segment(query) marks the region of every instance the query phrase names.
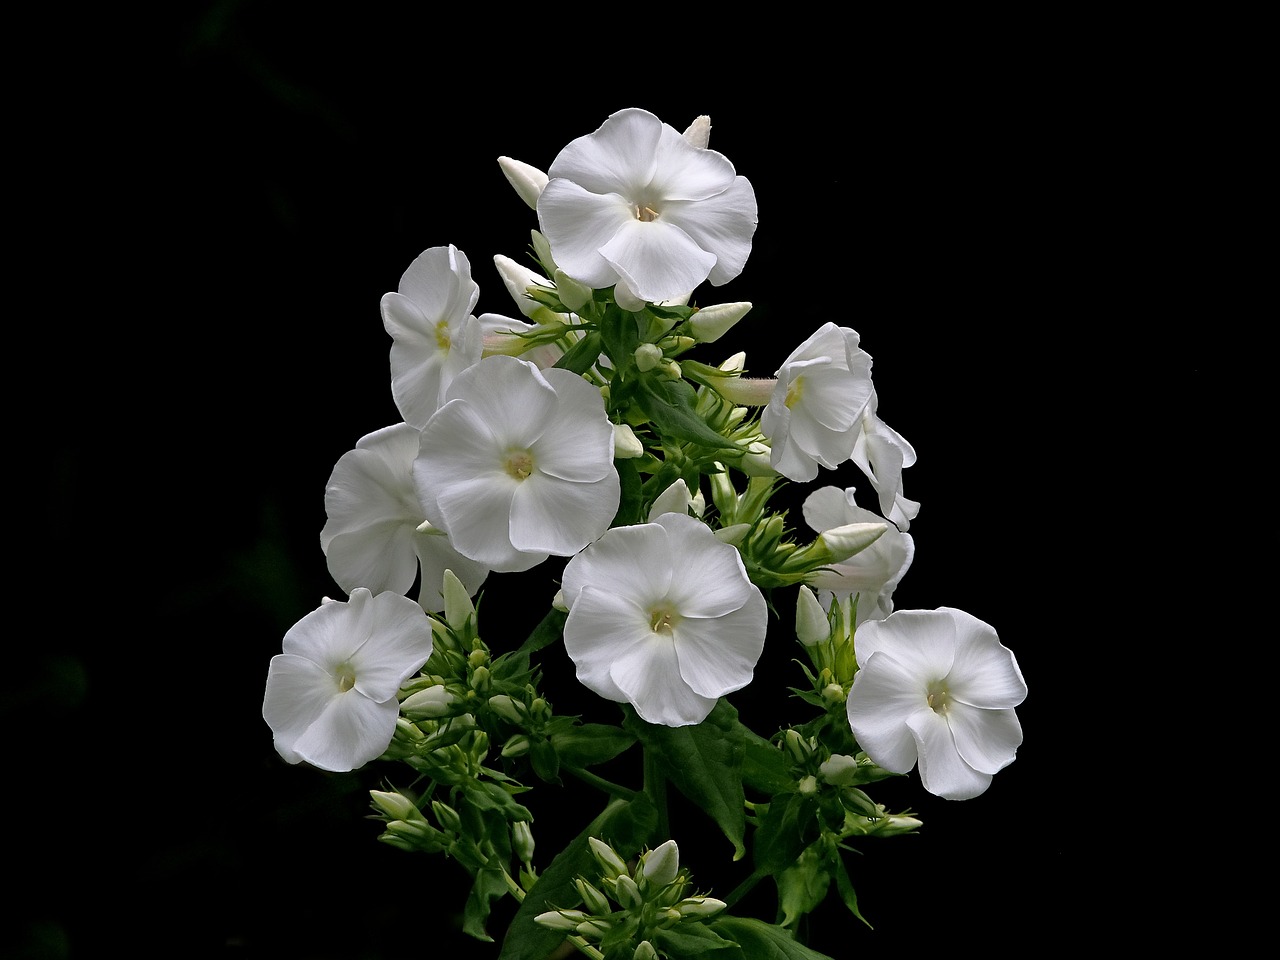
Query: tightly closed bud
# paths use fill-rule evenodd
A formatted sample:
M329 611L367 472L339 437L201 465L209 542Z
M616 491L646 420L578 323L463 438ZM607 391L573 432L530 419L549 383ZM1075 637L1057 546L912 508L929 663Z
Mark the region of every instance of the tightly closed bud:
M550 283L532 270L503 255L494 255L494 263L508 292L522 314L530 318L539 308L539 303L529 297L529 287L548 288Z
M591 301L593 293L591 288L571 278L561 270L556 269L553 277L561 303L573 311L578 311Z
M663 359L662 350L654 343L641 343L635 350L634 354L637 367L643 372L654 369Z
M433 800L431 806L437 820L446 831L456 834L462 832L462 825L460 817L456 810L441 801Z
M639 457L644 454L644 448L631 427L626 424L614 424L614 459L630 459Z
M649 940L644 940L637 945L632 960L659 960L659 955Z
M595 858L601 867L605 876L616 878L625 875L630 875L625 862L609 845L594 837L589 837L589 844Z
M818 786L816 778L812 775L805 775L798 783L798 791L801 796L811 796L817 792Z
M831 562L835 563L849 558L872 544L886 532L889 526L885 523L851 523L825 531L819 535L818 540L825 544L831 555Z
M505 744L500 752L501 756L508 759L523 756L528 753L532 745L529 737L522 734L518 734L511 737Z
M674 905L683 917L706 917L711 916L725 909L728 905L723 901L708 897L694 897L685 899Z
M521 862L527 864L531 862L534 854L535 844L530 825L527 821L517 821L511 826L512 838L512 846L516 855Z
M498 162L507 180L523 201L532 209L536 210L538 198L549 181L548 174L526 163L504 156L500 156Z
M411 719L432 719L442 717L448 714L451 704L457 699L442 685L436 685L412 694L401 703L400 710L403 715Z
M580 910L564 910L562 911L550 911L535 916L534 922L540 925L554 930L575 931L578 925L589 917Z
M607 915L612 913L612 907L603 893L593 885L584 879L580 877L574 880L574 885L583 899L586 910L595 915Z
M628 910L641 905L644 899L635 880L628 875L624 874L616 878L614 889L615 898L622 908Z
M840 754L833 754L830 758L822 763L819 768L819 772L826 782L838 786L852 784L857 775L858 763L854 757Z
M445 603L445 620L455 632L462 633L469 619L475 617L475 607L466 588L451 570L446 569L444 573L442 591Z
M523 705L516 702L510 696L502 694L492 696L488 700L488 705L497 714L515 724L521 724L525 722L527 709L522 710Z
M740 352L734 354L728 358L719 365L719 369L727 373L734 373L741 374L745 368L745 352Z
M751 302L737 302L733 303L712 305L699 310L689 319L689 329L693 337L704 343L711 343L719 339L748 313L752 306Z
M709 115L698 115L683 134L683 138L693 146L705 150L709 144L709 138L711 127Z
M714 531L715 537L722 542L734 546L741 544L746 535L751 531L751 524L747 523L739 523L726 527L720 528Z
M371 798L375 806L388 817L393 820L423 820L422 816L416 805L405 796L397 792L370 791Z
M823 609L812 590L808 586L800 585L796 606L796 623L795 627L798 640L806 647L811 647L828 640L830 633L830 626L827 614Z
M642 859L644 876L652 886L662 887L674 881L679 870L679 859L678 846L674 840L669 840L649 851Z
M576 933L584 938L597 940L602 939L605 935L609 933L613 925L607 921L590 919L578 924L575 929Z

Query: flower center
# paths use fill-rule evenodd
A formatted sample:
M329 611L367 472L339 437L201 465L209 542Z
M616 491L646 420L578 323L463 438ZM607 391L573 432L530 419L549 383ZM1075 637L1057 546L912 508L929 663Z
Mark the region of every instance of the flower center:
M789 410L802 399L804 389L803 385L804 377L798 377L789 384L785 398L785 405Z
M934 682L929 686L927 696L927 703L934 712L945 717L948 711L951 699L944 680Z
M638 203L635 207L635 215L638 220L642 222L652 222L658 218L659 214L646 203Z
M338 666L335 672L339 687L339 691L344 693L350 690L354 687L356 680L355 672L349 661Z
M508 474L518 480L522 481L528 478L534 469L534 460L530 450L516 450L508 453L504 465Z
M670 633L682 618L677 612L666 606L661 606L651 609L650 627L656 633Z
M441 351L448 352L451 345L451 340L447 321L441 320L436 325L435 332L437 344Z

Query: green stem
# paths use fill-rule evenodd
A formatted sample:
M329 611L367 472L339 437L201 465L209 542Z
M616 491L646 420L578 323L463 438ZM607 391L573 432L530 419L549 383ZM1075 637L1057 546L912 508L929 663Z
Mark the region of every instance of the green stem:
M656 758L646 747L644 752L644 792L652 801L658 813L657 836L670 839L670 832L666 788L666 779Z
M725 899L726 904L731 907L750 891L758 882L768 875L763 872L757 871L754 872L738 885Z
M567 935L566 940L581 953L592 960L604 960L604 955L583 938L575 934ZM503 877L510 893L519 903L523 903L526 893L505 869L502 869Z
M566 765L561 769L586 783L612 796L629 801L634 799L640 795L637 791L624 787L579 767Z

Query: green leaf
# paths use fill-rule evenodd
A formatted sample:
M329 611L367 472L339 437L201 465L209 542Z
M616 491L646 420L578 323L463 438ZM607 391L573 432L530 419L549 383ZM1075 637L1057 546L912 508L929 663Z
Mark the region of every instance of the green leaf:
M717 960L735 960L735 955L741 958L742 954L738 944L722 937L704 924L690 923L685 922L658 932L652 937L652 942L673 960L684 960L704 955L713 951L732 950L730 954L717 953Z
M593 330L588 332L556 362L555 367L568 370L582 375L595 364L599 357L601 351L602 341L599 332Z
M745 784L770 796L774 796L794 788L795 782L791 775L789 762L783 751L769 741L746 728L744 760L742 770L742 779Z
M779 907L782 913L782 926L792 928L806 914L817 908L825 898L830 887L831 875L827 867L827 861L816 843L806 848L797 860L778 875Z
M869 928L874 929L872 926L860 912L855 891L838 850L833 849L831 859L837 885L837 889L843 901L852 914Z
M758 825L754 837L754 858L757 870L775 876L793 864L800 853L815 838L815 804L795 793L775 799Z
M544 617L517 651L517 655L528 656L554 643L561 638L567 614L553 608Z
M572 766L587 767L606 762L622 753L637 740L634 734L612 725L590 723L578 726L566 732L553 735L551 741L562 763Z
M780 927L752 918L722 917L709 924L716 932L740 945L744 955L752 960L833 960L827 956L796 942L790 932Z
M485 925L490 915L492 902L504 896L508 890L502 871L498 868L484 867L476 873L475 880L465 905L463 923L463 932L482 941L492 942L493 938L485 931Z
M612 361L615 368L625 367L633 356L640 341L637 319L634 315L622 311L615 306L609 306L600 324L600 335L605 351Z
M711 429L694 408L696 397L693 387L683 381L664 380L647 374L640 379L640 388L637 393L637 400L642 410L658 427L664 439L695 443L713 450L730 450L741 454L740 448L733 442Z
M643 502L643 486L635 460L615 460L615 466L619 475L621 492L618 510L610 524L611 527L635 524L641 522L640 515Z
M589 878L599 877L599 867L590 849L588 837L598 837L609 843L624 857L634 856L650 841L657 822L657 812L648 798L640 797L633 801L615 800L563 849L541 874L516 913L505 936L499 960L545 960L565 938L565 932L548 929L533 922L534 917L549 910L575 906L581 899L572 881L580 875Z
M664 776L711 817L734 846L734 860L740 859L745 852L745 797L742 784L742 769L746 728L739 722L737 711L722 698L706 719L697 725L670 727L646 723L629 708L625 709L624 727L636 734L657 761Z

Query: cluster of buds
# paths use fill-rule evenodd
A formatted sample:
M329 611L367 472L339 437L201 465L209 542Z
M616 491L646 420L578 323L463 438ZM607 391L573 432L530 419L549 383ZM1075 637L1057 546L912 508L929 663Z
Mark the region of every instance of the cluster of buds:
M854 638L857 596L833 597L829 610L824 610L811 588L801 585L797 595L795 627L797 638L805 650L813 666L815 687L824 697L843 706L858 667L855 653Z
M680 923L698 923L721 912L727 906L724 902L705 895L689 893L690 876L679 864L678 847L673 839L641 854L634 869L608 844L596 838L589 838L590 849L600 868L598 883L579 876L573 883L581 897L581 908L550 910L534 918L537 923L599 945L601 952L610 956L622 956L630 948L632 960L653 960L666 955L661 952L665 932Z

